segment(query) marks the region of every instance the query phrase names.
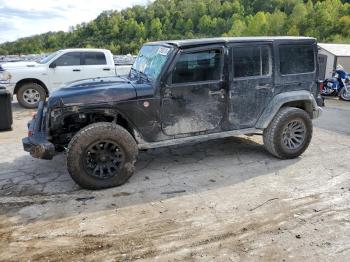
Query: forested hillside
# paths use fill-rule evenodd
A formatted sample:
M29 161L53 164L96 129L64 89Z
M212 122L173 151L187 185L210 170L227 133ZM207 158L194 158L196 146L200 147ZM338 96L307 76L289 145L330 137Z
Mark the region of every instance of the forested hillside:
M327 0L323 1L311 0L306 1L300 0L157 0L146 6L137 6L119 11L106 11L100 14L95 20L72 27L68 32L51 32L22 39L0 45L0 54L17 54L46 52L62 48L73 47L101 47L110 49L115 54L135 53L144 42L153 40L225 36L291 35L297 35L312 36L323 42L350 42L350 4L340 0Z

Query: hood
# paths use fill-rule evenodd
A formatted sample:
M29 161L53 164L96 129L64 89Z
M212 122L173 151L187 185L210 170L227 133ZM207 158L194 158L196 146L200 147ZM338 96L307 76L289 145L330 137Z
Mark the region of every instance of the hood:
M30 67L36 67L40 65L41 65L36 62L30 61L26 61L22 62L17 62L1 63L0 67L4 70L19 69Z
M137 94L133 85L127 78L121 77L109 77L105 78L98 78L82 80L75 82L70 83L59 89L51 94L48 101L48 107L55 107L79 105L90 104L108 103L128 100L136 98Z

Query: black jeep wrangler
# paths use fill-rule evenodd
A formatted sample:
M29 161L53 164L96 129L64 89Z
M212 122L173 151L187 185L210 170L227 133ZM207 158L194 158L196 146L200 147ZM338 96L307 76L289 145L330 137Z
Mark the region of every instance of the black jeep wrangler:
M321 111L315 99L319 97L317 83L317 45L315 39L303 37L251 37L247 38L218 38L156 42L145 44L142 48L127 77L99 78L70 83L52 94L46 103L41 102L36 115L29 124L28 137L23 139L24 150L29 152L35 158L52 159L56 152L67 150L68 171L74 180L84 188L96 189L117 186L125 183L134 171L134 166L139 150L226 137L243 134L262 134L266 149L275 156L282 159L295 158L304 152L309 145L312 135L312 119L318 117Z

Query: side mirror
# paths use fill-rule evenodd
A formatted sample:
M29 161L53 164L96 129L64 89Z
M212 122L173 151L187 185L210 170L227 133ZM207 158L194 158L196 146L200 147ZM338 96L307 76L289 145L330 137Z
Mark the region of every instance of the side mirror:
M49 68L53 68L53 69L57 67L55 66L57 66L55 62L51 63L49 66Z

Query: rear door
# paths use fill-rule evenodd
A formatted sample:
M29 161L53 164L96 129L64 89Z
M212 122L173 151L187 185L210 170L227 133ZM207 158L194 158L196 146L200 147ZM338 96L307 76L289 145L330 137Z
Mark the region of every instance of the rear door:
M234 130L235 129L249 128L254 127L259 117L273 96L274 86L272 64L272 44L266 43L260 44L235 44L230 47L230 52L232 60L230 67L229 108L229 122Z
M185 134L202 132L206 133L219 127L223 118L226 106L226 88L223 76L224 46L213 47L199 48L180 51L176 58L171 70L171 74L166 83L162 86L161 95L161 117L162 129L165 134L171 136Z
M83 52L82 75L84 79L92 78L101 77L115 76L115 67L113 62L113 64L109 64L108 65L106 56L104 52L94 51L91 51L87 52Z

